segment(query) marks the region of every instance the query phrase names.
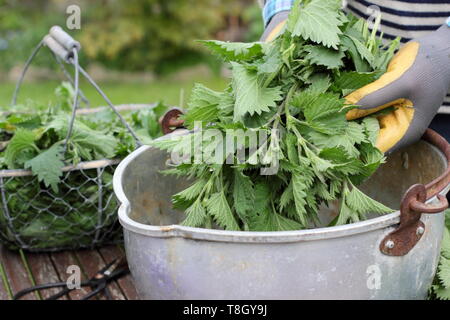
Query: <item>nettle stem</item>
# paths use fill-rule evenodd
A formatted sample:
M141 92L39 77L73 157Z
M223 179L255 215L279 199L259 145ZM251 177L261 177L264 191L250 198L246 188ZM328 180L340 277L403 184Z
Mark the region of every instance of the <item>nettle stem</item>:
M287 118L290 113L289 112L289 106L294 94L297 90L298 88L298 84L294 83L289 90L285 100L283 101L274 117L269 121L268 126L273 121L275 121L273 127L275 129L277 129L280 121L281 121L281 116L283 113L283 111ZM288 122L288 120L285 121Z

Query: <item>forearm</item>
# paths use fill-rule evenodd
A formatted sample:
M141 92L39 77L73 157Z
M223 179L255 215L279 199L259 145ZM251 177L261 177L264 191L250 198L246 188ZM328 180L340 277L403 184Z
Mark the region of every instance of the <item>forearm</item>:
M294 0L263 0L263 18L265 27L265 31L261 39L263 41L271 41L281 30L284 24L288 17L290 9L291 9L294 3Z
M289 12L292 7L294 3L294 0L264 0L259 3L264 3L263 8L263 18L265 26L267 26L275 15L279 13L284 11Z

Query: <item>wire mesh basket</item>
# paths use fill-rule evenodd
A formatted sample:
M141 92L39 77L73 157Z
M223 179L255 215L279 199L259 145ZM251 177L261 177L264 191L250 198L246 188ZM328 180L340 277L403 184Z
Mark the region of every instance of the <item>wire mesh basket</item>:
M112 187L113 171L121 159L104 159L69 165L63 168L63 175L56 191L46 186L28 169L0 170L0 241L9 249L22 249L35 252L55 251L69 249L90 248L122 242L122 231L117 219L116 213L118 206ZM118 117L136 142L137 147L142 145L133 130L124 119L119 112L125 110L137 110L155 105L132 105L114 106L95 82L78 63L79 44L59 27L53 27L35 49L26 64L17 85L13 96L12 105L16 104L17 95L27 70L40 48L47 46L75 89L72 115L65 143L70 139L75 117L79 114L88 114L100 111L105 108L90 109L90 108L79 109L79 97L88 105L89 103L79 88L79 74L81 73L98 92ZM74 79L66 69L63 62L74 66Z
M57 192L43 186L29 170L0 170L0 191L1 195L0 220L0 238L8 248L19 248L32 251L51 251L65 249L89 248L101 245L116 243L121 240L121 230L117 222L116 215L118 204L112 189L112 175L119 160L100 160L80 163L76 166L69 166L63 169L63 176Z

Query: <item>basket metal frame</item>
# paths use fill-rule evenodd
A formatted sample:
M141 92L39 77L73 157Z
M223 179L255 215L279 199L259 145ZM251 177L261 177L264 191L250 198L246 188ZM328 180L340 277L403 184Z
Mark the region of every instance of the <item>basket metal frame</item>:
M108 109L112 110L136 142L136 148L140 147L142 144L134 131L122 116L119 111L129 111L138 110L146 108L153 108L157 104L130 104L115 106L88 73L80 66L78 58L78 53L80 46L76 45L69 48L62 43L58 43L58 37L52 38L52 31L53 27L48 34L39 43L33 50L26 62L16 85L14 93L12 98L11 105L16 105L18 95L26 74L31 64L38 53L44 46L48 47L56 62L69 82L74 86L75 90L71 116L68 131L64 143L64 154L67 150L67 144L71 137L76 116L98 112ZM94 237L91 246L43 248L35 248L24 242L16 231L12 223L13 219L10 211L8 207L8 198L6 194L5 179L11 178L28 177L34 176L30 170L22 169L14 169L12 170L0 170L0 195L2 204L1 208L7 221L6 226L14 237L16 245L22 249L33 252L46 252L57 251L65 249L72 249L94 247L101 243L100 234L101 228L97 223ZM98 207L99 219L102 219L103 198L102 169L109 167L115 167L122 160L118 159L105 159L82 162L74 165L68 165L61 170L65 173L74 171L93 170L97 170L97 183L99 187ZM89 108L90 102L85 96L79 86L80 75L84 77L96 90L105 101L108 106L93 109ZM71 73L65 68L64 62L74 68L74 77L72 78ZM72 43L78 43L68 35L62 31L66 40ZM79 108L79 101L80 99L88 108Z

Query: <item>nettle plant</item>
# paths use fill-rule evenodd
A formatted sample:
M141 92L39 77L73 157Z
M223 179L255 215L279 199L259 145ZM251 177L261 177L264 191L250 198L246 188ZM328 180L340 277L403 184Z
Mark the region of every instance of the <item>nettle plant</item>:
M344 14L340 9L340 1L334 0L297 1L292 10L284 31L277 39L269 43L234 43L215 41L201 41L231 66L232 76L229 86L223 92L217 92L198 84L193 89L185 117L185 124L192 133L152 142L153 146L171 152L183 152L185 161L175 164L164 173L193 179L194 183L188 188L172 197L174 207L186 211L186 217L182 225L208 228L219 227L229 230L262 231L295 230L319 226L319 206L340 199L340 212L331 225L338 225L359 221L368 213L386 213L392 210L364 194L356 187L375 172L386 157L374 146L380 129L375 115L354 121L346 121L346 113L355 106L346 104L344 97L353 91L377 79L383 74L399 43L399 38L385 46L376 35L377 25L370 31L366 22ZM205 150L224 149L219 162L195 161L199 145ZM253 130L264 131L266 136L252 153L246 133ZM260 168L269 163L277 163L276 171L268 175L261 174ZM198 121L206 131L213 130L221 132L225 139L215 139L216 134L200 134ZM243 149L247 151L246 157L238 156ZM255 155L261 160L255 164Z

